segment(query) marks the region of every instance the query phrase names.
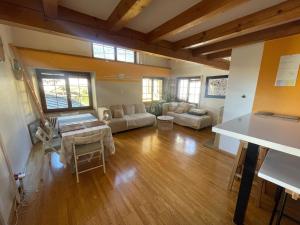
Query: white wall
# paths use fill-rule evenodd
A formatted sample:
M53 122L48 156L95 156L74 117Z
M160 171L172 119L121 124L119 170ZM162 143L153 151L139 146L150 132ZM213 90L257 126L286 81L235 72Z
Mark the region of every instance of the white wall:
M12 27L12 31L13 41L15 45L22 47L44 50L57 52L78 55L92 57L92 46L91 42L71 38L37 31L25 29L17 27ZM139 55L139 60L138 60L140 64L156 66L163 67L169 67L169 61L168 59L151 54L141 52L137 55Z
M92 57L92 47L90 42L80 40L67 37L64 37L52 34L31 30L11 26L12 33L13 39L13 43L18 46L23 47L51 51L72 54Z
M142 83L140 82L129 82L125 81L121 82L107 81L96 81L97 99L98 106L107 106L119 104L132 104L141 103L142 101Z
M200 104L199 102L200 107L207 108L213 111L215 115L215 121L220 108L225 105L224 104L224 99L212 98L206 98L205 95L206 81L206 77L209 76L227 75L228 71L217 69L207 66L200 64L188 62L177 60L171 60L170 64L171 68L171 73L173 77L173 78L187 76L201 76L202 78L201 93L200 100Z
M148 53L142 52L141 52L137 55L139 55L139 61L138 59L139 64L149 65L163 67L169 68L170 66L170 62L171 60L166 58L160 57L156 55Z
M35 117L32 110L23 81L16 81L12 72L10 63L11 57L10 58L8 43L11 43L13 39L11 30L9 26L0 25L0 35L3 41L6 59L4 63L0 63L0 133L3 139L3 143L5 147L12 168L15 173L22 171L25 166L32 146L27 127L27 123ZM6 178L7 172L1 168L0 173L1 181L0 186L0 207L1 213L6 222L9 215L8 214L12 206L11 187L2 186L3 182L10 183L1 179ZM4 166L3 157L0 157L0 164Z
M224 106L223 122L225 122L232 119L252 112L252 108L258 79L264 44L262 43L258 43L233 49L231 59L230 72L230 76L229 76L227 93ZM220 140L219 148L226 151L231 153L236 154L238 148L239 142L238 140L221 135ZM245 94L245 98L241 97Z

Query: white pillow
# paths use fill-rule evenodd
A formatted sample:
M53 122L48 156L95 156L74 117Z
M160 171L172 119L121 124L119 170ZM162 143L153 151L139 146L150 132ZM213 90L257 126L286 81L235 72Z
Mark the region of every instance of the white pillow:
M135 112L138 113L146 113L145 105L142 103L138 104L135 104Z
M124 114L126 115L130 115L135 114L135 105L133 104L129 104L127 105L123 105Z
M188 112L191 107L192 106L188 103L184 102L180 102L178 105L178 107L183 108L184 113Z
M207 110L198 108L191 108L188 113L194 115L203 116L201 115L206 115L207 114Z
M176 109L178 105L178 103L172 102L170 104L169 102L168 111L174 112Z

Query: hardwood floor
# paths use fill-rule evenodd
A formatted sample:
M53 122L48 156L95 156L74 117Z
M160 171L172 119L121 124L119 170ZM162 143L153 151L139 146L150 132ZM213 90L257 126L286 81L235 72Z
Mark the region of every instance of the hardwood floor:
M220 225L233 224L232 219L237 193L237 186L231 194L226 191L229 176L233 161L232 157L207 148L202 145L208 138L212 137L210 130L197 131L179 126L175 126L173 131L167 132L160 132L152 127L139 129L114 135L116 154L110 157L107 167L107 174L103 174L102 169L96 170L80 175L80 183L76 184L76 178L71 173L69 168L64 168L59 162L57 155L53 155L51 168L45 163L43 174L43 184L29 206L21 210L18 224L31 225L91 225L95 224L108 225L139 225L143 224L160 225ZM265 195L262 208L256 208L254 199L251 199L245 224L259 225L268 224L271 208L271 202ZM282 224L295 224L284 219Z

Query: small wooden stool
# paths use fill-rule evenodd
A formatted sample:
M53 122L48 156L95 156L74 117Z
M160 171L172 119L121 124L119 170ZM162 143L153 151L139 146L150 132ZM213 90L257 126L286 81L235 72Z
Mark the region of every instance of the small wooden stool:
M247 148L247 142L241 141L240 142L240 143L237 154L232 171L230 177L227 189L228 191L232 191L232 187L236 178L241 180L242 176L242 173L246 154ZM260 207L262 194L263 194L265 185L265 181L257 176L256 176L256 180L255 178L257 188L256 203L257 207ZM256 170L255 173L257 174L264 160L267 153L267 148L261 147L260 146Z

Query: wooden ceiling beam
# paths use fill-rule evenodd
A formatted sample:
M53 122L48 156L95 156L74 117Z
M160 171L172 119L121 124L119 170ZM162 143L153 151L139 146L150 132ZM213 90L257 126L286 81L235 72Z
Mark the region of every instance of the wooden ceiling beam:
M176 42L174 44L175 49L184 48L198 44L208 44L212 42L223 40L227 38L232 38L232 37L264 29L283 23L292 21L300 18L300 1L291 1L289 0L274 6L235 20L205 31L199 33L183 39Z
M230 49L222 51L209 54L206 55L207 58L210 59L224 58L232 56L231 55L232 51L233 50Z
M145 7L152 1L150 0L121 0L114 10L110 16L107 21L108 27L110 30L117 31L121 29L128 24L128 22L139 14L140 14L144 7Z
M158 40L164 38L169 35L174 35L192 27L200 23L203 23L208 21L214 17L218 15L223 13L227 10L237 6L250 0L203 0L195 5L161 25L148 33L148 41L153 42Z
M107 43L140 51L148 52L167 57L204 64L217 68L227 70L229 69L229 61L221 59L209 60L204 56L193 56L191 51L184 50L176 51L171 48L167 47L167 44L162 45L154 44L150 44L143 40L143 35L140 35L131 31L127 33L111 32L105 29L100 29L101 26L95 27L99 21L95 18L87 15L83 15L72 10L61 7L59 7L59 16L55 19L50 18L46 20L44 18L43 11L35 10L6 2L0 2L0 20L2 23L18 25L19 26L51 33L56 33L54 34L91 41ZM89 26L88 22L92 22Z
M300 20L298 20L286 24L280 25L270 28L255 32L251 33L241 36L230 39L215 43L205 46L193 49L193 53L195 56L200 55L204 53L211 53L225 50L244 45L260 42L288 36L298 34L300 33Z
M58 7L58 0L42 0L43 7L44 11L44 14L48 17L55 18L57 17Z

